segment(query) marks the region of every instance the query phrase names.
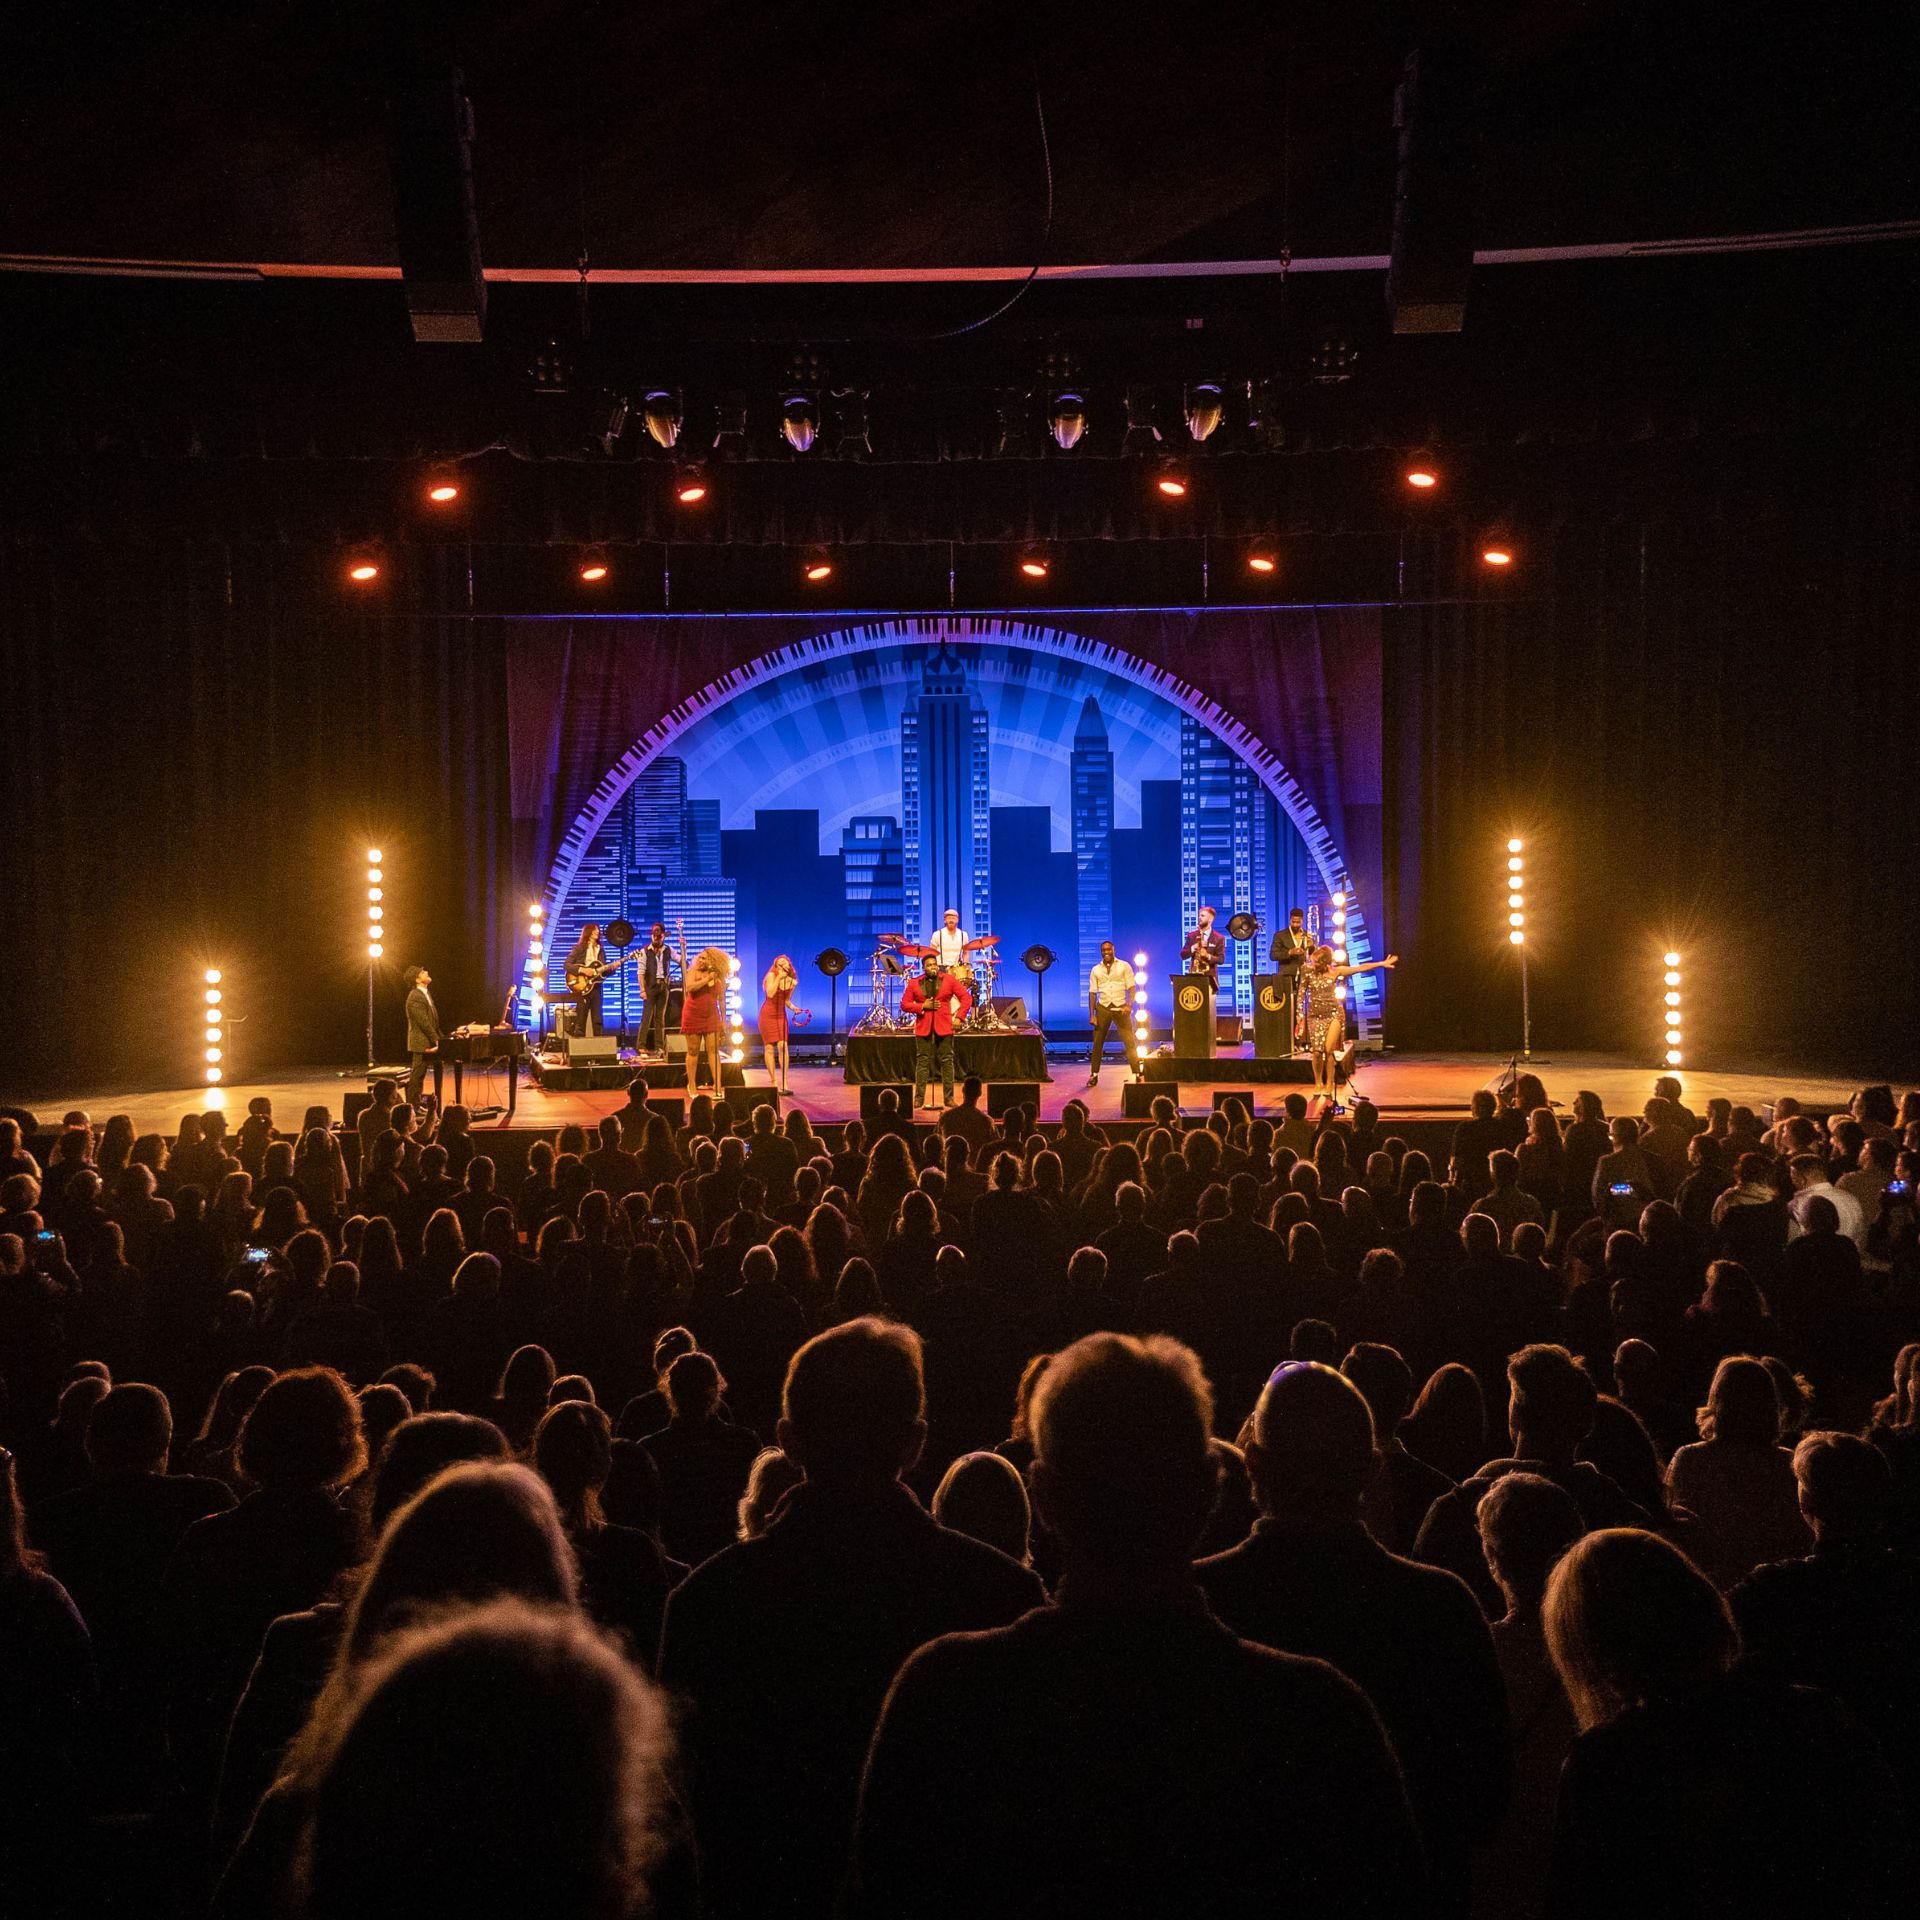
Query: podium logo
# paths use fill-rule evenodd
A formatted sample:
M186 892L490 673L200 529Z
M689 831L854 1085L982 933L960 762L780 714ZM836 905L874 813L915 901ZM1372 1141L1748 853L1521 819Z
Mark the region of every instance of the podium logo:
M1203 989L1194 985L1185 985L1179 989L1176 997L1179 1008L1183 1011L1190 1013L1202 1011L1206 1003L1206 995Z
M1260 1007L1271 1014L1284 1010L1284 1001L1282 996L1272 985L1261 988L1258 998Z

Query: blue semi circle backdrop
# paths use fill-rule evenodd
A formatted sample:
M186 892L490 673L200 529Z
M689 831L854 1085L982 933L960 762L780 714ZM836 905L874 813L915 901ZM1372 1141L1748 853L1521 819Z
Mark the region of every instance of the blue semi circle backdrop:
M957 637L884 621L781 647L707 689L641 738L609 771L563 840L546 885L547 942L526 983L560 991L560 961L587 920L682 927L690 950L711 943L739 956L749 1034L761 975L780 952L796 959L803 1002L827 1010L815 954L837 947L851 958L840 1006L863 1009L877 933L922 934L952 905L970 932L1000 935L1002 994L1047 995L1049 1028L1073 1025L1101 940L1146 956L1151 1009L1165 1023L1178 941L1200 903L1259 916L1264 933L1234 948L1219 1006L1251 1013L1253 974L1265 969L1266 937L1294 904L1329 909L1346 869L1306 792L1247 729L1177 677L1087 637L1012 620ZM1043 983L1018 964L1036 943L1057 956ZM1356 959L1368 953L1358 909L1349 923ZM609 986L607 1016L621 1017L623 988ZM624 1011L637 1020L638 990L626 985Z

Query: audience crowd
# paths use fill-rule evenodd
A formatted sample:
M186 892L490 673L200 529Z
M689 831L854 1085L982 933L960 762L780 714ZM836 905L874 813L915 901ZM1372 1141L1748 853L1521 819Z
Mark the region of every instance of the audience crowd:
M803 1113L695 1099L678 1127L644 1100L498 1161L465 1112L381 1091L351 1125L189 1114L171 1140L75 1112L49 1135L0 1118L0 1911L287 1920L392 1912L478 1916L1035 1914L1880 1915L1910 1900L1920 1799L1920 1096L1869 1087L1832 1115L1686 1102L1670 1079L1630 1118L1581 1091L1563 1121L1530 1075L1481 1095L1443 1152L1385 1133L1372 1109L1183 1120L1171 1102L1109 1139L1075 1101L1056 1128L982 1112L977 1083L930 1128L885 1100L873 1121L816 1130Z

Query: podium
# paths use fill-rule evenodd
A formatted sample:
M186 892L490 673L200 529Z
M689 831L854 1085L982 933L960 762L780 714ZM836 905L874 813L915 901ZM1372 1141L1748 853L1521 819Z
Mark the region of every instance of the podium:
M1254 1006L1254 1050L1256 1058L1275 1059L1291 1057L1293 1050L1293 1030L1294 994L1298 969L1258 975L1253 980Z
M1169 977L1174 990L1173 1054L1177 1060L1212 1059L1216 1054L1215 978L1208 974L1180 973Z

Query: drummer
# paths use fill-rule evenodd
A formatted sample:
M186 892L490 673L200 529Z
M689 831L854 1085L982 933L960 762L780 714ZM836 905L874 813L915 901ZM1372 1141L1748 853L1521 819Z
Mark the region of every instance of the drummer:
M968 937L960 925L960 917L957 911L950 908L945 911L941 928L932 935L930 943L931 951L943 969L950 969L960 964L969 947Z

